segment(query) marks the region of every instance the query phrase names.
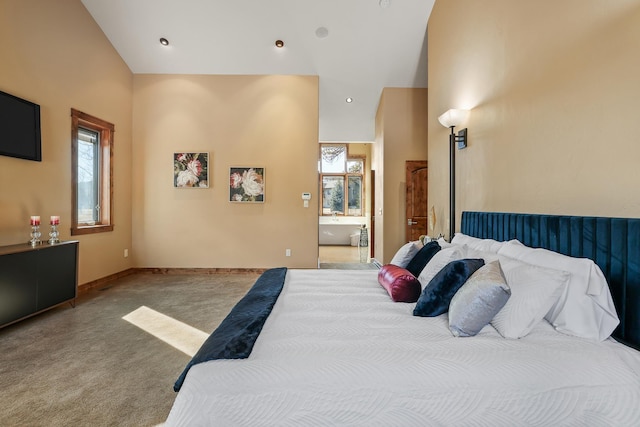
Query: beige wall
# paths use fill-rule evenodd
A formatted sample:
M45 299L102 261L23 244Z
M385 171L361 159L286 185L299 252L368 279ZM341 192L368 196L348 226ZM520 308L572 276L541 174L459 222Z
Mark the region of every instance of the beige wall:
M61 215L61 240L80 240L79 284L130 268L132 260L123 258L123 248L131 248L131 154L132 74L108 41L79 0L1 0L0 6L0 89L41 105L42 149L42 163L0 156L0 245L26 243L29 238L29 215L40 215L46 225L42 228L45 235L49 231L47 218L52 215ZM75 108L115 124L114 163L114 232L70 237L71 199L71 108Z
M134 75L134 124L133 177L133 256L137 267L258 268L281 266L316 269L318 250L318 78L313 76L214 76L192 75ZM264 204L229 203L229 170L230 166L256 166L265 168L266 195ZM173 152L209 152L209 189L173 189ZM312 192L310 208L303 208L302 192ZM286 248L291 249L291 257L285 257Z
M384 217L382 216L385 199L383 190L384 186L384 174L385 170L384 157L384 123L385 98L383 93L379 101L375 119L375 141L372 150L372 169L375 170L375 181L373 190L375 201L371 214L374 221L373 257L378 261L384 263Z
M80 284L134 267L213 267L248 268L277 266L310 267L317 266L317 177L318 77L276 76L138 76L134 78L79 0L37 1L1 1L0 6L0 58L0 89L41 104L43 163L0 156L0 246L28 241L28 216L38 214L44 218L56 214L62 216L61 238L68 241L71 210L71 174L70 107L115 123L114 164L114 232L76 237L80 242ZM209 151L211 188L204 190L177 190L172 187L172 153L187 150ZM233 165L258 165L266 168L266 203L242 205L228 203L228 168ZM301 192L313 193L310 209L302 208ZM132 151L132 124L135 117L136 145ZM132 239L132 214L135 218L135 243ZM284 257L286 248L292 249L292 257ZM123 250L130 249L130 258L124 258Z
M467 0L447 1L437 0L428 24L429 122L429 205L435 205L438 218L448 217L448 130L438 124L437 117L449 108L471 108L468 148L457 152L456 162L458 230L460 212L464 210L502 211L632 217L640 217L640 138L634 128L638 120L640 92L640 4L637 0L606 2L599 0L566 0L555 2L532 2L505 0ZM439 221L437 228L448 234L447 222Z
M405 242L405 229L406 219L405 210L406 194L405 161L410 160L427 160L427 89L405 88L384 88L376 117L376 139L373 151L373 166L376 170L376 229L375 258L382 263L388 263L395 253Z

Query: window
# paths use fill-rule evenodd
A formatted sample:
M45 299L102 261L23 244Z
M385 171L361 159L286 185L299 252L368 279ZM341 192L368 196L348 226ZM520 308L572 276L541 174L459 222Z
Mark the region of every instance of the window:
M112 160L114 125L82 112L71 109L72 125L72 223L71 234L75 235L113 231L112 198Z
M347 144L320 144L320 160L319 164L322 202L322 215L332 215L363 216L363 190L364 158L349 157Z

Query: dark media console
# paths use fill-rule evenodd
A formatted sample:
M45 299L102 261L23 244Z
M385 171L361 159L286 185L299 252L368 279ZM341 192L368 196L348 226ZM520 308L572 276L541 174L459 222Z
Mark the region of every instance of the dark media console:
M0 246L0 328L67 302L74 303L77 296L77 265L79 245L77 241L67 241L52 245L45 243L32 247L28 243L6 246Z

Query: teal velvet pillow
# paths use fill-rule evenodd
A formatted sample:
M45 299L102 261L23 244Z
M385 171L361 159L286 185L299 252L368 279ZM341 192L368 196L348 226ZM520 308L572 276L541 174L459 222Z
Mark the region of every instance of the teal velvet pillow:
M452 298L456 293L473 273L484 265L484 259L462 259L449 263L433 277L422 292L417 302L413 312L414 316L431 317L435 317L447 312Z
M405 267L408 271L416 277L418 277L426 265L431 259L441 248L437 241L431 241L424 245Z

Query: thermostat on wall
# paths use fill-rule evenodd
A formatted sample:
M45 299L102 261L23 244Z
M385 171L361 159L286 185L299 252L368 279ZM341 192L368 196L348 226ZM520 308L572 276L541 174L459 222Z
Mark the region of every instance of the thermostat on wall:
M303 206L306 208L310 207L309 206L309 201L311 198L311 193L305 192L303 193L302 194Z

